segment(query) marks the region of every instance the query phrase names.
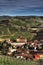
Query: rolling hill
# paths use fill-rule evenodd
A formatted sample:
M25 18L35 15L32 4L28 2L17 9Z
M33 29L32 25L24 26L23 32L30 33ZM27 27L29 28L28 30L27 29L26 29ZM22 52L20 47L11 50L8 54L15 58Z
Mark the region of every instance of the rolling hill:
M25 37L30 39L34 37L32 36L35 34L31 34L32 28L35 28L40 29L38 28L43 28L43 17L37 16L15 16L17 17L11 16L0 16L0 38L12 38L16 39L17 37L21 35Z

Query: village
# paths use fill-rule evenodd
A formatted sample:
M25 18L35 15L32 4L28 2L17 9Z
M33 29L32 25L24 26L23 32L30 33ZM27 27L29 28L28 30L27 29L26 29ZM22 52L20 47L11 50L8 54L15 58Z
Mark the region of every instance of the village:
M22 36L19 36L21 37L17 37L19 38L15 40L4 40L0 42L0 55L4 55L12 57L14 56L15 58L20 59L18 58L25 60L34 60L32 59L40 60L38 59L43 58L43 39L41 40L36 40L38 39L34 40L28 40Z

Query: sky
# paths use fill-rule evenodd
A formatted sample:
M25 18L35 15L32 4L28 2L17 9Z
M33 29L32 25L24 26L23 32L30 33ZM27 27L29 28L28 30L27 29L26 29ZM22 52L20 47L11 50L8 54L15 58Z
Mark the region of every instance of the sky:
M4 15L13 16L43 16L43 0L0 0L0 16Z

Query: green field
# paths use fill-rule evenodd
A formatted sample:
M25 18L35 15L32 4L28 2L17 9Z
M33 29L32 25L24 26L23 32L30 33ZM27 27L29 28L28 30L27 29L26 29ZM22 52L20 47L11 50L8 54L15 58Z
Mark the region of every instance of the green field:
M32 26L35 30L35 27L40 27L36 29L38 30L36 31L39 31L41 29L39 28L43 26L43 17L38 16L40 17L36 16L20 16L14 17L10 16L12 17L8 16L0 16L0 38L6 38L4 39L8 38L12 39L10 38L16 39L20 36L22 36L28 39L34 39L32 38L36 35L31 33L33 31L32 28ZM13 37L12 35L13 33ZM43 28L42 27L42 29L43 29Z
M26 60L25 61L20 59L17 59L13 57L5 56L0 55L0 65L40 65L40 63L39 62ZM41 64L42 65L43 65L43 63Z

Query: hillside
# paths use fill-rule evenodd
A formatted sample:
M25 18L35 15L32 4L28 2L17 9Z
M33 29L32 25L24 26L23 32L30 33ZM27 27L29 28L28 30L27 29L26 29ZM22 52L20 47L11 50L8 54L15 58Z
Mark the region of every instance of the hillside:
M18 16L14 17L6 16L0 16L0 38L15 38L15 40L18 36L22 35L27 38L29 38L29 39L33 37L34 33L33 35L31 34L32 28L37 28L41 27L42 29L43 25L43 17L35 16ZM30 36L31 35L33 36Z

